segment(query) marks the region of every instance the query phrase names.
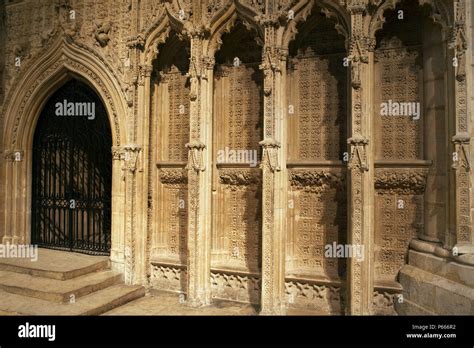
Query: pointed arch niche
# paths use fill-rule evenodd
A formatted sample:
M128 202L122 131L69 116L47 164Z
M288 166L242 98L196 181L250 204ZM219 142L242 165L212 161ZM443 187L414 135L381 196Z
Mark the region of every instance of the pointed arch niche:
M249 161L261 159L259 142L263 139L263 75L260 69L262 50L256 40L257 34L252 30L247 29L238 18L230 31L221 37L222 44L215 55L213 102L213 125L212 224L211 276L213 297L258 303L260 295L261 250L261 172L257 163ZM243 288L233 286L227 287L220 284L233 279L247 283ZM239 158L232 155L245 154Z
M449 131L446 82L447 52L441 26L434 23L430 16L430 5L419 6L417 1L401 1L396 7L385 12L385 24L376 34L376 45L374 55L374 96L373 119L375 143L375 208L374 283L376 293L394 294L401 291L401 286L398 282L398 272L407 261L409 241L416 238L434 242L442 241L447 228L449 193L448 185L449 167L447 149ZM392 311L390 306L386 307L375 301L374 312L383 314L385 309Z
M346 168L343 157L346 150L348 115L347 108L348 82L347 69L343 64L343 59L347 56L344 36L337 31L334 22L325 15L320 7L315 6L307 20L297 26L298 34L289 46L286 90L288 105L287 119L288 131L287 143L288 192L289 205L287 224L286 269L286 289L288 302L290 307L315 309L324 313L341 314L344 310L341 299L344 292L340 290L345 281L345 259L329 257L325 256L325 245L344 244L347 238L347 204L345 184ZM307 297L298 286L302 283L314 291L325 291L327 296Z
M185 274L187 258L187 208L185 203L187 199L187 174L186 167L188 154L185 145L189 142L190 118L190 88L188 79L190 43L181 38L172 30L166 41L158 46L158 55L153 64L153 72L151 78L151 102L150 157L156 161L156 167L151 167L149 192L152 215L151 224L151 258L153 270L152 275L152 285L159 289L186 292L186 279Z

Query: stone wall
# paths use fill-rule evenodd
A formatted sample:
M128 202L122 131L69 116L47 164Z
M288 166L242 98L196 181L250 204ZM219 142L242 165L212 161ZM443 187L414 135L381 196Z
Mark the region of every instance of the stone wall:
M108 111L113 135L112 222L112 267L123 272L126 282L186 293L189 305L206 305L215 298L258 303L263 314L285 314L287 306L310 309L321 314L394 314L394 302L404 290L398 272L408 261L409 244L414 240L426 241L446 262L460 262L472 266L474 250L471 224L470 117L472 66L472 4L466 0L348 0L334 1L174 0L170 1L92 0L6 0L0 4L0 60L0 151L0 232L3 242L29 243L31 224L31 159L33 131L44 101L68 79L82 79L97 91ZM325 250L332 245L363 246L361 257L327 257ZM381 113L383 103L390 106L414 102L420 109L417 115Z

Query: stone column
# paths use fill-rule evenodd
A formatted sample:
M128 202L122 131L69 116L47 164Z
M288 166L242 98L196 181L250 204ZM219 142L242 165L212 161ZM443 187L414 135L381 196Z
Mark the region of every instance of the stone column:
M286 178L283 174L280 161L282 157L281 137L283 129L280 116L282 111L278 102L282 94L282 67L285 63L284 54L275 46L277 21L267 18L263 18L262 23L265 29L265 45L263 51L262 63L260 67L264 75L264 139L259 143L262 147L262 179L263 183L262 190L262 265L261 300L261 315L281 315L286 313L285 288L285 251L286 231L285 227L286 209L284 186Z
M454 220L455 234L450 236L447 241L448 247L453 247L453 255L471 254L471 262L474 251L474 239L471 225L470 186L470 139L468 113L468 101L466 70L466 53L468 45L466 38L466 0L453 0L455 17L451 41L450 48L454 50L453 64L455 72L455 98L454 102L455 112L455 134L452 138L452 142L454 147L453 160L455 204Z
M124 260L124 273L125 283L129 285L140 283L139 275L137 275L136 258L137 249L136 246L136 235L137 231L136 224L136 217L137 211L136 196L137 184L136 175L139 165L139 155L142 149L137 145L132 144L123 146L123 167L125 183L125 237Z
M133 34L127 41L129 61L125 70L125 93L127 104L126 138L128 142L122 146L122 166L125 196L124 201L125 222L124 239L124 276L126 284L144 284L145 253L147 213L146 209L147 191L147 173L143 170L149 164L143 159L147 158L145 150L148 143L148 117L147 106L150 100L146 100L145 84L149 79L151 72L151 67L142 64L144 40L140 32L139 9L139 2L133 0L130 9L131 26L130 30Z
M112 218L111 235L111 252L110 257L112 269L121 273L125 272L124 264L125 260L125 242L124 238L125 218L125 180L122 163L125 159L123 148L119 146L112 148L112 193L111 212Z
M364 254L362 261L354 257L348 260L347 285L347 302L346 313L353 315L369 315L373 296L373 231L374 189L373 185L374 169L371 138L372 127L371 116L371 92L370 85L372 81L371 75L373 70L373 55L370 51L374 45L364 26L364 17L365 5L359 5L350 6L351 20L351 33L349 53L350 65L351 120L348 135L348 141L350 157L348 167L348 242L352 245L363 246Z
M20 150L7 150L4 155L5 163L4 161L5 198L5 220L3 232L2 244L21 244L25 243L25 238L24 223L23 215L27 213L21 210L25 209L21 204L24 200L21 195L25 195L24 183L26 180L26 174L22 167L24 164L24 151Z
M191 41L191 61L188 76L190 80L190 141L186 146L188 150L188 242L187 285L187 304L194 307L209 305L211 301L210 272L211 226L210 220L211 200L210 188L211 184L211 152L208 145L212 136L210 127L212 123L207 121L211 116L209 113L208 94L213 92L208 88L210 74L208 69L203 69L203 57L202 50L204 33L200 30L190 31Z
M140 163L137 179L136 206L135 216L136 258L135 284L147 285L149 270L149 251L148 220L148 196L149 182L148 178L150 173L149 169L150 165L153 166L152 160L148 158L149 153L150 131L151 75L154 67L145 63L138 66L138 73L137 96L138 104L136 108L136 120L137 128L136 141L140 147L140 158L144 159Z

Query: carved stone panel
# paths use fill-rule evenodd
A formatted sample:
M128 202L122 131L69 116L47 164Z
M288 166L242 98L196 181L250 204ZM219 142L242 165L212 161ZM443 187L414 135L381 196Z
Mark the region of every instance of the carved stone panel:
M345 139L344 134L346 118L346 103L345 78L346 71L342 65L342 56L332 57L315 57L298 60L294 65L296 70L292 74L292 90L296 86L293 97L289 101L289 117L290 127L294 127L296 146L291 147L290 159L310 160L323 159L340 159L342 154L341 147ZM331 72L331 68L336 68L336 77Z
M289 195L289 207L286 272L292 276L319 277L330 279L339 279L339 268L344 267L345 261L337 258L329 258L325 256L325 246L342 243L345 239L346 223L346 200L344 171L332 169L317 170L313 169L291 169L289 175L291 189Z
M162 123L165 128L161 133L167 140L167 146L163 146L163 160L174 161L186 161L188 152L185 145L189 140L189 96L190 90L187 81L187 77L174 66L162 77L163 84L167 87L167 96L163 95L162 101L167 101L168 105L167 111Z
M230 273L216 272L211 272L211 278L212 298L220 299L259 304L260 294L260 280L258 277L250 275L242 275Z
M337 33L332 22L324 17L313 18L314 14L300 29L300 33L290 47L290 57L288 61L288 77L287 92L288 96L289 156L289 160L341 160L346 147L347 109L347 68L343 64L345 56L344 38Z
M227 267L244 271L258 273L260 268L261 248L261 178L258 170L245 168L237 169L226 168L219 171L219 201L217 221L218 229L214 231L214 250L213 265L217 267Z
M288 129L288 205L286 259L286 276L295 281L287 282L287 300L290 306L310 308L322 313L330 313L339 312L341 308L338 288L332 286L345 278L346 259L325 256L326 246L345 243L347 236L347 211L346 170L342 161L347 150L347 126L349 119L347 114L348 72L343 60L347 55L343 36L338 33L334 22L323 15L320 8L315 7L307 20L298 25L298 36L290 43L287 67L287 81L286 90L288 105L286 112ZM323 279L328 285L309 284L309 280L314 281Z
M308 310L312 310L318 313L338 315L342 313L343 303L343 298L340 287L323 284L318 284L311 282L292 280L287 279L285 283L285 290L287 301L290 307Z
M186 66L181 64L182 59L176 61L176 65L167 63L168 55L158 56L153 77L152 127L155 131L151 133L151 156L157 160L157 167L153 166L152 176L156 178L150 182L154 218L151 222L152 230L152 259L161 262L169 262L179 265L186 265L187 257L187 225L188 209L187 205L188 181L186 166L188 151L185 145L189 142L189 95L190 91L186 71ZM164 45L163 49L164 53L169 49L169 45Z
M214 157L216 161L214 185L216 194L214 198L213 227L212 266L227 270L231 269L259 274L261 254L261 174L258 165L261 155L259 143L262 139L262 77L258 65L236 60L235 65L221 64L215 68L214 113L215 117L214 128L215 142Z
M160 169L161 194L162 210L159 225L159 234L164 237L162 244L157 255L161 258L176 260L185 265L187 251L186 244L187 218L186 196L187 194L187 182L186 171L183 169Z
M375 237L375 280L394 282L400 269L406 262L409 241L423 232L423 196L427 171L420 169L377 169L375 183L376 194L375 201L376 210L375 215L376 228Z
M262 139L261 109L262 107L261 74L256 64L245 64L238 67L234 66L221 65L216 68L216 92L222 99L216 101L216 116L219 120L217 133L219 136L217 151L221 150L225 150L225 146L235 150L255 150L260 151L259 143Z
M405 47L399 39L395 38L383 41L375 54L376 61L375 66L375 98L374 113L376 129L375 133L376 139L376 159L393 160L423 159L423 102L422 98L423 92L423 72L419 64L421 57L420 46Z
M164 290L182 293L186 291L186 271L181 267L171 265L163 264L151 264L151 285L155 288L162 290Z

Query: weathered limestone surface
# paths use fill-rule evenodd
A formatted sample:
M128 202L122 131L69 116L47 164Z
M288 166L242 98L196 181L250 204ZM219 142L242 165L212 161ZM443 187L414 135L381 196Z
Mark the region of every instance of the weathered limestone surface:
M472 298L474 257L472 163L471 145L474 92L473 9L472 0L177 0L165 1L143 0L7 0L0 3L0 242L20 244L31 242L32 163L34 130L45 101L68 80L81 79L101 97L112 128L112 156L111 267L129 284L173 292L176 300L182 294L191 311L224 299L253 305L261 315L283 315L297 311L347 315L438 313L473 314ZM361 257L328 257L325 252L327 244L363 246ZM422 302L429 296L433 303Z
M123 284L123 275L109 269L109 260L105 257L97 257L68 252L40 249L38 253L38 261L33 263L30 259L6 258L0 259L0 314L5 315L98 315L144 296L145 292L144 286L127 286Z

